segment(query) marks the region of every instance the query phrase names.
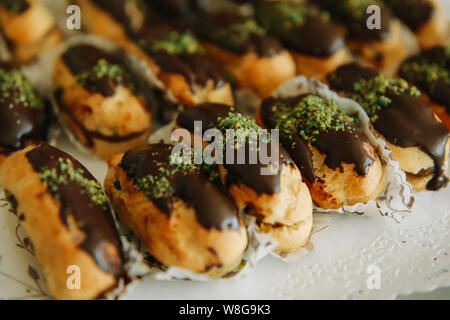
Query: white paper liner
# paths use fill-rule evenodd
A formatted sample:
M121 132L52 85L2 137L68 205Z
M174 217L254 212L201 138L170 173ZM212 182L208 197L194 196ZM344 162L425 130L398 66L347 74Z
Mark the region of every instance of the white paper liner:
M381 159L385 166L387 185L385 192L378 199L365 203L361 203L351 206L345 206L337 210L324 209L316 206L314 211L328 213L353 214L371 216L379 215L392 217L397 221L401 221L411 213L411 207L414 202L414 198L411 185L407 182L405 173L399 168L399 164L391 158L391 151L386 145L385 141L380 138L376 138L370 129L370 122L369 118L363 109L359 104L352 100L338 96L335 92L331 91L326 85L318 81L309 79L302 76L298 76L288 81L279 87L273 94L274 97L289 97L309 93L317 95L327 99L334 100L337 104L338 108L349 114L357 114L361 125L361 129L365 132L371 143L377 150Z

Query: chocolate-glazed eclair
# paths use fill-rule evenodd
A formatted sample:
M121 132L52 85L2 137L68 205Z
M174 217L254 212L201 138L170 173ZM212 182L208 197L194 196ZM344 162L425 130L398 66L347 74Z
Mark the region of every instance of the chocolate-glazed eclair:
M54 82L58 87L57 96L60 118L82 144L94 154L105 159L112 155L146 143L151 131L151 113L142 87L144 83L134 72L130 70L120 55L116 53L110 53L93 46L81 44L68 48L55 63L54 72Z
M332 20L343 25L347 31L348 45L352 51L366 59L377 69L386 71L395 67L406 57L407 53L402 35L401 24L392 14L390 10L380 0L312 0L330 13ZM370 5L377 5L380 9L380 24L379 28L368 28L369 18L374 14L366 12Z
M285 47L290 50L291 54L296 62L298 74L308 76L312 76L323 75L334 70L340 65L346 62L347 56L344 37L343 33L326 18L325 14L307 4L289 1L277 1L273 2L262 2L256 6L256 19L267 32L282 42Z
M323 209L339 209L345 205L350 206L360 203L366 203L377 198L384 191L386 183L383 165L375 149L370 143L368 137L357 125L357 119L339 110L335 102L315 95L306 94L298 96L285 98L269 98L263 101L257 117L266 127L280 130L280 141L295 162L310 190L314 202Z
M43 52L55 47L62 39L62 34L57 26L53 17L49 11L43 5L39 0L0 0L0 28L13 54L14 59L23 62L28 62Z
M295 62L287 50L274 38L267 35L265 30L250 16L244 16L237 12L231 11L222 11L209 14L199 14L193 29L202 40L204 46L210 54L222 64L227 72L236 80L238 87L252 89L262 97L266 97L282 83L294 76L296 71Z
M187 156L192 160L191 154L183 155L175 151L171 145L155 144L136 149L111 157L108 172L104 183L106 192L118 214L146 246L149 252L160 262L167 266L176 266L198 273L204 273L214 277L222 276L238 267L247 245L247 235L245 226L238 215L238 210L231 197L220 188L211 170L207 170L199 165L180 161Z
M0 169L0 177L7 198L33 245L34 251L53 296L59 299L94 299L114 288L121 273L123 260L121 243L117 233L107 199L100 185L90 173L76 160L67 154L46 144L30 146L9 156ZM72 289L68 288L69 267L79 268L80 278L80 289Z
M28 143L39 141L45 141L47 136L48 114L46 106L44 102L38 95L21 71L12 64L4 62L0 62L0 164L4 156L2 155L25 147Z
M415 56L408 58L400 67L398 72L400 76L421 89L426 95L424 95L434 111L450 130L450 47L444 47L438 46L427 50Z
M448 27L446 11L440 0L384 0L384 3L390 7L394 14L414 32L422 48L428 48L445 43Z
M178 101L187 106L193 106L205 102L215 102L233 105L233 97L230 84L226 82L221 69L218 65L207 53L205 49L198 41L192 33L175 31L164 32L157 35L152 34L152 30L145 30L135 35L135 39L138 44L140 49L135 52L151 69L158 78L173 94Z
M368 68L352 63L339 68L327 78L330 86L344 96L353 99L361 105L368 115L376 135L383 137L392 151L392 157L400 163L400 168L406 172L408 180L416 190L437 190L445 186L448 181L446 174L448 158L449 138L449 131L433 112L429 105L425 102L420 92L416 87L412 87L403 79L394 79Z
M258 134L263 130L252 119L224 105L216 104L203 104L192 109L182 112L177 120L177 127L187 129L195 137L203 133L195 132L195 121L201 121L203 129L217 129L225 135L223 141L225 154L227 150L227 142L226 133L228 129L241 130L236 141L231 142L234 161L227 161L229 154L223 155L224 163L218 163L221 179L241 211L247 214L255 216L262 231L273 236L278 242L277 251L292 252L302 247L307 241L312 225L312 203L310 194L307 187L302 181L299 171L285 150L281 146L278 151L270 141L262 138L257 141L251 139L250 130ZM272 156L278 164L264 162L259 152L252 161L250 150L257 151L264 147L267 148L267 154ZM264 168L271 170L270 174L262 172ZM238 163L239 154L244 155ZM231 137L227 139L235 139Z
M233 104L233 98L230 85L225 81L220 69L197 41L193 35L185 32L177 32L172 29L164 18L160 16L143 2L120 0L78 0L84 15L84 23L91 32L114 41L125 50L138 56L162 83L175 97L177 101L186 106L191 106L203 102L218 102L228 104Z

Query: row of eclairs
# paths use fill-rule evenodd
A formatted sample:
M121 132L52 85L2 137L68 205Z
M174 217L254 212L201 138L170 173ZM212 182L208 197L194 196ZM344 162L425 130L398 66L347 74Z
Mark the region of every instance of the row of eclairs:
M91 43L67 45L53 65L55 111L49 107L48 97L42 97L21 71L21 65L30 63L65 40L65 36L48 9L38 0L0 1L0 26L12 58L0 63L0 178L5 197L30 239L52 295L61 299L95 299L112 290L124 274L126 259L112 211L139 237L153 258L166 266L175 266L212 277L221 277L240 269L249 240L243 216L253 216L260 231L273 237L278 242L277 253L296 252L308 242L313 222L313 207L336 209L376 200L386 190L386 164L354 115L343 112L335 101L310 93L287 97L275 97L270 94L284 82L297 75L318 78L340 96L356 101L369 117L371 133L384 141L414 190L438 191L447 185L450 114L450 48L444 45L448 22L439 0L419 0L405 3L399 0L375 1L360 0L264 1L233 1L220 10L211 10L194 1L76 0L82 11L83 30L114 43L117 49L109 50ZM269 176L261 173L266 166L259 158L255 164L186 164L175 161L178 155L168 143L148 144L155 119L163 124L174 120L175 128L184 128L196 136L194 121L203 121L203 130L216 129L224 133L227 129L280 130L279 166ZM49 128L55 118L81 146L95 156L107 161L109 168L103 185L74 157L48 144ZM234 106L236 89L250 89L263 100L253 119ZM163 86L152 86L139 75L126 58L126 54L136 56ZM365 27L367 6L376 2L381 8L381 29L370 30ZM66 285L68 264L81 267L81 290L69 290ZM410 28L422 50L411 56L403 42L404 27ZM235 144L234 152L251 149L253 142L245 138ZM385 73L393 67L397 70L393 77ZM270 150L272 146L268 141L258 141Z

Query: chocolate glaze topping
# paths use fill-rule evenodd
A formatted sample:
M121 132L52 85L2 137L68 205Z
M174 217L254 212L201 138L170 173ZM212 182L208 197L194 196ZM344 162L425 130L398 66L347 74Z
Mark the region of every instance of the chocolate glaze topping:
M410 82L417 86L429 96L431 100L438 104L445 106L448 112L450 113L450 49L441 46L437 46L421 53L406 60L399 69L399 74L409 82ZM439 72L446 73L446 76L439 76Z
M445 148L449 137L449 133L447 129L441 122L437 121L431 109L420 96L418 97L412 96L406 93L396 93L387 91L387 97L392 101L388 107L384 108L376 113L377 119L372 123L374 127L386 140L395 145L403 148L410 147L418 147L433 159L435 165L434 170L434 177L428 182L427 189L432 190L437 190L446 185L448 180L444 175L445 169L445 165L444 161L446 154ZM333 89L341 91L345 94L353 92L353 87L355 83L361 80L361 74L366 81L378 75L378 73L368 68L363 67L356 64L350 64L338 68L333 74L328 76L328 81Z
M324 19L317 10L303 4L294 3L272 2L264 2L256 7L256 19L266 30L269 34L275 37L283 43L287 48L302 54L306 54L321 57L329 57L341 48L345 46L345 40L342 34L337 27ZM283 16L276 10L278 6L291 5L290 11L298 11L298 17L302 22L295 25L280 32L276 30L280 27ZM293 12L289 12L288 14L293 14Z
M330 12L332 19L337 22L342 23L347 27L350 38L361 41L380 40L386 39L390 33L390 25L393 18L390 10L385 7L379 2L375 1L357 0L312 0L316 3L329 12ZM381 29L371 29L367 28L367 21L371 15L366 13L366 8L372 4L376 4L380 6L381 12ZM353 4L359 1L362 3L354 7Z
M393 13L403 21L408 27L414 31L416 31L430 20L433 15L435 11L435 8L429 0L384 0L387 5L392 9Z
M0 0L0 6L1 6L12 12L16 14L21 14L28 10L30 6L29 2L26 0Z
M266 166L257 160L257 164L251 164L249 160L249 155L250 147L248 142L241 147L245 148L245 160L244 164L224 164L228 171L227 182L228 186L237 182L241 182L254 190L259 194L272 194L280 192L280 176L283 165L287 165L292 164L292 160L281 145L279 151L279 167L277 172L272 175L261 175L261 169ZM229 106L220 104L206 103L185 111L180 114L177 120L179 126L188 130L194 133L194 121L202 121L203 131L212 128L216 128L218 117L226 117L231 110ZM267 154L271 155L271 143L267 141ZM236 149L234 159L237 159L237 155L240 149ZM265 143L260 141L259 143ZM224 160L225 163L225 155Z
M343 170L342 163L355 164L355 170L359 175L363 176L367 175L369 168L375 162L367 151L367 147L370 143L365 133L353 125L351 130L345 130L334 132L327 132L317 135L314 141L310 142L302 138L299 134L295 133L288 135L280 130L280 136L282 143L300 170L302 174L308 182L313 183L320 180L320 177L316 177L312 162L312 157L309 142L320 151L319 152L326 155L325 164L329 167L333 169L339 168ZM293 107L304 99L309 94L305 94L294 97L282 98L269 98L263 101L261 108L261 118L265 125L271 128L275 128L274 115L271 107L280 102L285 105ZM301 128L296 129L301 131Z
M108 63L123 66L123 62L118 55L111 54L91 45L78 45L70 48L62 55L62 59L65 64L73 75L77 76L83 73L90 72L97 64L100 60L104 60ZM114 95L116 87L123 85L128 85L128 81L126 77L122 77L121 81L113 80L107 76L99 77L88 77L82 87L92 92L98 92L107 97Z
M196 92L195 84L199 84L205 86L208 80L213 80L216 88L222 87L225 82L222 72L214 60L209 56L205 54L195 53L171 54L163 50L153 50L152 45L153 42L162 35L155 36L144 32L135 36L135 39L145 44L141 46L149 56L154 59L157 65L161 68L160 73L175 73L183 75L187 82L190 84L192 92ZM145 43L141 41L145 39Z
M170 217L173 207L174 198L179 198L186 202L194 206L198 221L203 226L208 229L229 230L238 230L240 226L238 215L238 210L231 197L218 186L209 181L198 167L178 171L166 176L170 187L173 191L172 195L155 198L157 197L150 196L154 204L161 210ZM121 161L120 166L127 174L127 176L135 182L150 175L154 177L160 176L162 171L167 170L171 171L175 169L176 165L169 162L173 146L161 144L155 144L132 150L126 153Z
M25 102L13 99L14 94L11 88L8 89L0 88L0 150L11 151L17 150L26 146L27 142L32 141L42 141L46 140L47 132L47 116L45 106L41 110L30 106L25 106ZM12 65L5 63L0 63L0 69L6 71L10 71L14 69Z
M252 33L243 41L233 41L231 40L240 37L232 34L219 39L216 35L226 29L227 29L236 24L244 23L248 18L241 16L237 13L229 12L219 12L208 15L199 15L193 28L195 32L199 37L211 42L216 45L226 50L232 51L238 54L245 54L251 52L256 52L259 56L266 57L270 57L278 54L284 50L278 41L271 37L262 34Z
M79 228L85 235L85 239L78 245L89 254L96 262L99 267L106 272L111 273L118 277L122 270L122 249L118 234L113 222L112 213L108 205L103 207L93 202L86 189L79 183L70 179L66 179L66 183L61 183L57 184L57 191L53 188L47 188L60 205L60 213L62 222L69 227L69 215L73 217ZM36 172L42 174L48 170L55 170L60 175L60 159L70 160L76 170L82 170L83 177L92 181L96 181L94 177L75 159L69 155L57 149L46 144L42 144L25 154L28 160ZM113 246L117 249L117 255L111 253L108 249L109 244Z

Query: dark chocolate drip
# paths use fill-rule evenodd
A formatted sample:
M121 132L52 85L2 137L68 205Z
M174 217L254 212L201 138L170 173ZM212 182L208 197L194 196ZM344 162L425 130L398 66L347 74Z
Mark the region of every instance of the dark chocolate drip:
M224 49L240 54L245 54L253 51L262 57L270 57L278 54L284 50L280 43L275 39L269 36L252 33L245 42L232 44L231 46L228 40L226 44L216 39L214 35L220 30L227 28L234 24L245 22L246 18L237 13L229 12L221 12L208 15L199 15L193 28L196 33L202 38ZM229 36L227 40L231 39Z
M282 144L286 149L307 181L313 183L319 179L315 175L312 160L312 156L309 143L320 151L319 152L326 155L325 164L332 169L338 168L343 169L342 163L355 164L355 170L360 176L365 176L374 162L374 160L368 152L367 147L370 143L365 133L356 127L351 130L332 132L327 132L316 136L314 141L310 142L306 141L296 133L292 133L289 137L286 133L280 132ZM273 129L276 125L273 119L273 114L272 107L277 101L293 107L308 95L306 94L294 97L282 98L269 98L263 101L261 108L261 118L265 125Z
M214 61L209 56L201 54L188 54L176 55L170 54L164 51L160 51L154 52L147 50L147 52L155 61L157 65L161 68L160 72L177 73L183 75L186 80L191 86L191 90L195 93L195 85L197 84L206 85L208 80L213 80L217 88L221 87L225 83L224 78L220 70Z
M333 89L339 91L354 91L354 85L357 81L364 80L369 80L376 77L379 74L375 70L362 66L357 63L349 63L338 68L332 73L328 75L327 80L332 88Z
M28 10L30 7L29 1L25 0L0 0L0 6L4 7L5 8L9 11L14 13L15 14L21 14Z
M6 152L17 150L26 146L27 142L34 141L46 141L48 120L46 109L40 110L30 106L25 106L23 102L13 99L13 92L2 92L0 94L0 152L3 148ZM12 65L2 62L0 64L0 68L9 71L13 69Z
M224 162L224 166L228 169L227 184L229 185L237 182L241 182L251 188L259 194L273 194L280 192L280 176L283 165L292 163L292 161L284 149L280 145L279 152L279 167L277 173L270 175L262 175L260 170L267 166L262 164L258 156L254 165L250 160L250 150L259 146L263 142L259 141L259 144L250 146L248 142L242 145L241 148L234 151L234 164L227 164L225 155L223 156ZM203 130L217 127L217 117L226 117L231 110L229 106L220 104L206 103L185 111L180 114L177 120L179 126L188 130L194 133L194 121L201 121ZM245 154L243 164L237 164L238 154ZM272 154L271 143L266 141L267 151L267 156ZM245 148L245 150L240 149Z
M330 132L317 136L316 140L313 144L321 153L326 155L325 163L332 169L341 168L342 172L342 163L349 163L355 165L355 171L361 176L366 176L370 167L375 162L368 153L366 149L370 144L370 143L365 133L355 128L354 131L346 131Z
M384 40L390 36L390 27L393 17L390 10L382 6L380 11L381 17L381 28L377 29L369 29L367 26L367 22L372 14L366 13L367 6L361 6L361 12L352 12L341 2L349 2L354 0L312 0L324 9L330 12L332 19L340 23L344 24L347 28L350 38L361 41L380 40ZM374 1L374 4L381 4Z
M97 64L102 59L111 64L116 64L124 67L123 62L118 55L114 55L100 49L91 45L78 45L70 48L63 54L62 58L64 63L75 77L85 72L91 71ZM126 77L121 77L124 79L120 82L114 81L108 76L103 76L101 77L88 77L83 85L84 88L92 92L98 92L107 97L114 95L117 86L123 85L127 85Z
M378 117L373 124L375 129L391 143L397 146L404 147L418 147L433 159L435 166L433 179L429 181L427 188L430 190L436 190L441 188L447 183L447 179L444 175L444 160L446 155L445 148L449 135L448 131L442 123L436 120L431 109L424 101L421 97L414 97L408 94L388 92L387 97L392 101L389 106L376 113ZM379 74L371 69L360 67L356 64L342 66L334 73L328 76L328 81L333 89L349 93L353 92L353 85L363 78L369 80Z
M419 73L416 73L412 71L404 71L404 67L411 64L435 64L439 66L444 70L447 70L450 74L450 54L446 54L447 47L437 46L421 53L406 60L399 69L399 74L408 81L417 86L428 95L433 102L445 106L448 112L450 112L450 84L440 77L438 80L431 80L423 76Z
M449 137L449 133L446 127L435 119L434 115L430 107L419 97L413 97L404 93L401 94L389 93L388 98L392 100L390 106L377 113L378 118L373 124L376 130L382 134L390 143L404 148L409 147L418 147L432 158L435 165L433 179L428 182L427 187L428 190L438 190L447 184L448 180L444 175L446 169L444 161L446 153L446 145Z
M60 213L62 221L67 227L69 222L69 215L73 217L79 228L86 236L79 246L93 257L99 267L106 272L111 273L117 276L121 273L122 267L122 257L111 254L107 249L107 245L112 245L117 249L117 253L122 255L122 249L118 234L115 228L111 210L109 208L105 209L93 202L85 188L73 180L67 179L67 183L58 183L56 191L49 188L48 190L60 204ZM60 167L60 159L71 160L75 169L83 170L83 176L90 180L96 180L81 163L69 155L57 149L46 144L42 144L25 155L36 172L41 173L45 171L54 169L58 171Z
M199 168L194 169L185 169L188 171L179 172L166 176L173 191L173 195L169 197L155 198L151 198L157 207L170 217L173 207L174 198L179 198L188 203L194 206L198 222L207 229L230 230L238 230L240 226L238 215L238 210L231 197L217 186L209 181ZM154 144L129 151L124 156L120 164L121 168L126 171L128 177L136 182L140 179L144 178L149 175L156 176L161 176L161 170L174 170L177 165L171 165L169 161L173 146L158 144Z
M430 20L433 15L435 11L435 8L429 0L385 0L388 6L392 9L393 13L403 21L408 27L414 31L416 31Z
M166 0L162 1L147 1L150 8L157 12L165 18L171 20L184 19L188 19L192 17L196 13L202 9L202 7L198 0Z
M290 31L288 37L282 42L288 47L300 53L307 54L319 57L329 57L345 46L345 41L343 36L336 26L329 23L318 17L306 17L305 24L299 27L294 28Z
M256 7L256 17L262 26L265 26L269 34L280 40L285 47L301 54L305 54L320 57L328 57L332 55L340 49L345 46L345 40L343 35L336 26L331 23L324 20L320 15L320 13L309 7L301 5L300 10L306 10L301 14L304 20L303 23L297 26L293 26L284 32L279 33L272 30L272 27L264 23L266 15L273 15L273 6L280 5L276 2L265 2ZM278 28L281 26L274 26Z

